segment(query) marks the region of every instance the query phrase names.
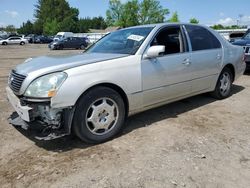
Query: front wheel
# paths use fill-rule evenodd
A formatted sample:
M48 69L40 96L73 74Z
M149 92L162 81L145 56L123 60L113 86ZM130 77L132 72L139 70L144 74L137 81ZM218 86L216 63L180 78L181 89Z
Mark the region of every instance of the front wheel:
M76 105L76 109L73 122L73 130L76 135L82 140L88 143L101 143L111 139L120 131L124 123L125 117L125 106L123 100L119 94L112 89L105 87L96 87L88 92L80 98Z
M20 42L20 45L24 45L26 43L24 42Z
M7 45L7 42L3 42L2 45Z
M211 93L213 97L217 98L218 99L224 99L230 96L232 88L233 76L231 70L229 68L225 67L222 71L217 82L215 90Z

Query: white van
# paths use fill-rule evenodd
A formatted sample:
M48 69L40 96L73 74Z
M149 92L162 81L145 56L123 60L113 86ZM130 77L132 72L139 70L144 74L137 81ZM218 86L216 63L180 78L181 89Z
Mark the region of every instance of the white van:
M54 38L54 42L55 41L69 37L73 37L74 34L71 32L58 32Z

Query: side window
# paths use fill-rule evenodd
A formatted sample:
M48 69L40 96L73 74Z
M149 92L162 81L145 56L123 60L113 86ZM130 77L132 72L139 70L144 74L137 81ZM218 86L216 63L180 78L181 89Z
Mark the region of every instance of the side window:
M192 49L194 51L204 50L221 48L221 45L219 41L211 32L206 29L202 27L196 26L187 25L185 26L191 41Z
M170 27L160 31L153 40L150 45L151 46L160 45L164 45L165 47L165 55L170 54L181 53L185 52L184 42L182 34L180 27Z

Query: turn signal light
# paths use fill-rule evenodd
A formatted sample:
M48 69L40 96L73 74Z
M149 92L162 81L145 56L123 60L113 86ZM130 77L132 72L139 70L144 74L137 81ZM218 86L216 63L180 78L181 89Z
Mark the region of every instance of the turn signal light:
M48 97L54 97L56 94L56 90L50 90L48 93Z

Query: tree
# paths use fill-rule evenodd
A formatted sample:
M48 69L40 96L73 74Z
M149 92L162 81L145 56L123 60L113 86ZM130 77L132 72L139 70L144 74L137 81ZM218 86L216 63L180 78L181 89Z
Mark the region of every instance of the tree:
M120 24L119 23L121 19L123 9L124 5L119 1L121 0L110 0L109 3L109 8L106 12L106 21L109 26L116 25L116 26Z
M43 33L46 35L53 35L60 31L59 26L59 25L56 19L50 20L47 19L45 23L44 22Z
M4 30L7 32L12 32L10 33L16 32L16 29L14 25L7 25Z
M179 17L177 11L175 11L172 16L168 21L171 22L180 22Z
M65 31L74 32L78 32L78 20L79 10L75 8L71 8L68 13L68 16L67 16L63 19L59 25L60 30Z
M156 0L143 0L141 4L139 5L140 9L139 19L140 17L139 23L142 24L160 23L164 22L165 20L165 16L169 14L169 10L164 8L160 5L160 2Z
M190 21L190 23L194 24L198 24L199 22L200 21L195 18L191 18Z
M78 22L78 31L81 32L88 32L89 29L105 29L107 26L105 21L103 17L99 16L100 17L96 17L90 18L91 17L81 18Z
M34 33L34 27L33 23L29 20L27 22L22 24L22 26L18 29L18 33L28 35L26 34Z
M214 25L210 27L216 30L229 29L240 29L247 28L247 26L242 26L234 25L228 26L224 26L220 24L216 24L218 25Z
M216 30L223 29L224 29L224 26L220 24L218 24L216 25L210 27Z
M48 33L48 28L49 28L54 32L59 30L77 32L78 30L78 20L79 10L75 8L70 7L68 2L65 0L38 0L37 4L35 6L35 11L34 15L36 19L35 23L34 24L36 32L40 33L44 32ZM56 33L49 32L49 33L54 34Z
M137 17L139 13L139 5L138 0L131 0L133 1L129 1L125 4L124 4L120 21L119 22L119 26L124 27L134 26L139 24L139 19L138 21Z
M169 13L168 9L164 9L160 4L161 3L157 0L142 0L144 1L140 2L137 0L129 0L129 1L125 3L121 3L121 1L119 0L110 0L109 3L109 8L106 13L107 20L106 18L107 25L112 26L118 26L125 27L137 25L146 24L157 23L164 22L165 18L165 16Z

